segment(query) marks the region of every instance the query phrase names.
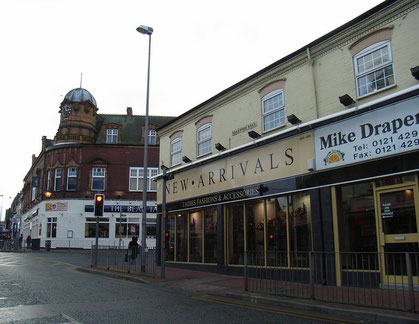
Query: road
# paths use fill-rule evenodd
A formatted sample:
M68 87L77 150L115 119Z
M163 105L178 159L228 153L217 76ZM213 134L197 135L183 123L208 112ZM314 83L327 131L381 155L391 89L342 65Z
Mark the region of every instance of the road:
M120 280L77 271L76 267L88 265L91 256L87 253L73 252L52 253L38 252L12 253L0 252L0 323L32 324L37 323L196 323L324 323L304 318L288 316L268 309L264 310L253 307L246 307L203 299L181 291L175 291L162 287Z

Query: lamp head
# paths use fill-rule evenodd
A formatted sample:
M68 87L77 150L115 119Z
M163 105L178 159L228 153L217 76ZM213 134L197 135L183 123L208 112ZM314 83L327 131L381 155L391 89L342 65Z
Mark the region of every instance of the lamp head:
M144 25L141 25L135 29L140 33L148 35L152 36L150 35L153 33L153 29L154 28L150 27Z

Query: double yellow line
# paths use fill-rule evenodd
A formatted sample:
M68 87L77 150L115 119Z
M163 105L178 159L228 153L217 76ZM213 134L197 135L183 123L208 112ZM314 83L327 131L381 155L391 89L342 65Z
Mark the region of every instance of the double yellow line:
M212 302L226 305L238 307L266 312L277 314L285 315L307 319L315 321L320 321L325 323L346 324L354 324L359 322L340 319L332 319L330 318L311 315L294 312L281 310L278 310L268 307L253 305L244 304L237 302L232 301L228 301L204 295L205 296L196 296L191 298L200 300Z

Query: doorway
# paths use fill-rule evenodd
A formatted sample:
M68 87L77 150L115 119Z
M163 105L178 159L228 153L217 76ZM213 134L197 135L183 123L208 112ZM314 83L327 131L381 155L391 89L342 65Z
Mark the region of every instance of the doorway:
M419 284L418 278L419 252L419 202L417 181L416 178L414 183L381 187L375 191L377 220L377 239L379 243L379 248L382 282L385 283L407 283L409 273L412 276L414 284Z

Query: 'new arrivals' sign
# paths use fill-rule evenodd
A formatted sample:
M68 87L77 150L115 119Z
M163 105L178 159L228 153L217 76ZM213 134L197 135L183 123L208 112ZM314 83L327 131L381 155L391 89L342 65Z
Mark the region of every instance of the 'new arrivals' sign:
M314 134L315 140L315 147L316 169L325 169L358 162L413 150L419 149L419 97L407 100L379 109L315 130Z

